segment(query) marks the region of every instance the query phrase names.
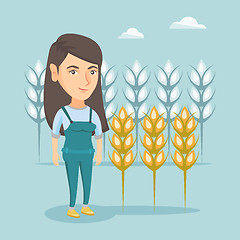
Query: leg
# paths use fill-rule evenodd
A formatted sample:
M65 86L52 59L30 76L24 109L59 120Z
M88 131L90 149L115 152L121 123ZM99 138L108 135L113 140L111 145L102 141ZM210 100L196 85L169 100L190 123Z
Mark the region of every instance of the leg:
M91 155L85 156L83 154L82 158L83 158L81 162L80 160L80 168L82 180L84 196L83 204L86 205L88 204L89 200L91 186L92 170L93 158L93 154L89 154Z
M74 207L75 206L77 191L78 179L79 165L78 161L66 161L65 163L68 180L70 196L70 207Z

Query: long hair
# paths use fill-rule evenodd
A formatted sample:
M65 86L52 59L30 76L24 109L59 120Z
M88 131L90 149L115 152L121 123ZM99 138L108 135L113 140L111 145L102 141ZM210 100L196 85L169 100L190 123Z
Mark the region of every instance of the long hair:
M82 35L74 34L63 34L52 44L50 48L47 62L45 79L44 90L44 107L46 119L49 126L52 130L53 121L56 114L59 109L63 106L67 105L71 103L71 96L67 94L61 86L58 81L54 82L51 78L50 64L52 63L57 66L57 71L59 71L59 67L68 54L69 53L81 59L98 65L99 71L99 75L97 84L95 89L92 94L89 98L85 100L85 104L94 109L99 116L101 122L102 128L103 133L109 130L109 128L105 114L102 97L101 78L102 52L99 46L96 42L89 38ZM61 125L60 132L61 135L64 135L63 125ZM94 135L95 131L91 134Z

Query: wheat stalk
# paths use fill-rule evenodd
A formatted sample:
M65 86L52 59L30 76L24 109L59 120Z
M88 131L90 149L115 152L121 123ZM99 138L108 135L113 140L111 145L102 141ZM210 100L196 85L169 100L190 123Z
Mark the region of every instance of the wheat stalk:
M171 153L171 157L173 161L184 173L184 208L186 208L186 184L187 170L191 168L197 160L198 156L195 159L195 153L193 149L196 145L198 141L198 138L196 142L194 132L198 124L199 123L195 124L195 119L192 114L190 115L188 110L185 106L183 108L180 115L176 114L176 116L174 120L174 125L171 120L171 124L172 126L176 132L174 139L174 142L171 137L171 140L173 144L176 149L174 154L174 158L173 158Z
M156 78L160 87L159 87L157 92L156 93L156 89L154 89L157 97L161 103L160 104L158 108L159 108L159 112L165 112L167 113L162 116L169 121L169 120L173 120L175 116L172 112L179 112L178 102L180 97L183 91L179 92L179 89L177 85L178 85L182 77L182 73L180 77L178 71L179 66L173 68L172 63L168 60L165 66L165 69L158 65L159 69L158 75L155 74L155 78ZM168 136L170 136L170 124L168 124ZM168 141L168 150L170 153L170 141Z
M141 112L148 112L147 110L147 106L145 102L148 97L150 93L145 86L145 85L148 81L150 77L150 73L147 77L147 73L146 70L147 66L146 66L142 68L139 62L136 60L134 64L132 70L130 67L126 66L128 69L126 75L126 77L123 73L123 77L128 85L128 86L125 91L126 92L123 92L125 97L128 101L126 108L128 113L133 112L133 118L135 123L136 121L136 152L138 152L138 133L139 129L138 120L141 121L145 115Z
M28 115L38 126L38 158L40 163L40 135L41 123L45 120L44 103L43 105L44 99L44 90L45 72L40 61L37 61L37 62L34 69L32 67L28 66L30 69L27 76L25 72L25 76L29 85L28 90L29 91L24 90L26 95L28 100L29 100L28 107L25 106L25 109Z
M211 68L212 66L206 68L204 62L200 61L196 70L196 68L192 66L192 72L190 77L188 73L188 77L193 85L191 92L192 93L188 93L193 102L191 106L191 110L190 111L191 113L196 112L195 117L200 119L199 120L200 124L201 148L201 162L203 162L203 125L212 115L215 109L215 106L213 110L210 100L211 101L212 100L215 93L215 89L213 93L210 85L213 81L215 74L212 77Z
M101 83L103 99L103 104L106 115L107 120L111 120L113 116L112 112L114 112L115 114L117 107L116 108L114 104L113 101L114 100L116 96L118 91L115 91L115 90L114 86L112 86L115 82L117 78L118 74L116 74L116 77L113 69L115 67L113 66L110 68L109 69L107 63L104 59L101 69ZM105 157L106 143L105 134L103 134L103 144L104 162L106 158Z
M131 149L134 145L136 141L136 138L134 141L131 132L134 128L136 124L137 123L133 124L133 118L129 116L132 114L128 115L127 112L123 106L122 106L119 112L119 115L114 114L114 116L111 124L109 120L109 124L111 128L114 132L111 141L108 134L108 137L110 142L112 146L115 150L113 150L112 157L112 159L108 152L108 154L111 161L115 167L119 169L122 173L122 205L124 208L124 174L126 170L127 169L131 166L135 159L137 155L137 153L133 159L133 153Z
M143 158L140 153L140 156L143 162L149 169L153 171L153 185L154 211L155 209L155 200L156 178L156 171L163 165L167 158L164 157L164 151L162 150L166 143L163 132L167 125L167 122L166 125L164 119L162 116L163 114L160 115L155 107L153 107L151 111L149 117L145 112L145 118L144 116L143 125L140 121L142 127L145 132L143 139L143 141L140 137L140 139L143 145L146 150L144 151Z

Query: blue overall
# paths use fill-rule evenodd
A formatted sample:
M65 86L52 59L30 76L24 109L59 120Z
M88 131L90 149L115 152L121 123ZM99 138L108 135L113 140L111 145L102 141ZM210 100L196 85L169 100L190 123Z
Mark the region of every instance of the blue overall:
M92 108L90 108L90 112L89 121L72 121L67 111L63 105L62 109L68 118L70 122L70 124L68 128L64 130L65 137L65 141L64 145L62 149L63 155L63 159L65 163L68 180L70 196L70 208L75 206L77 191L78 180L79 166L80 168L82 180L84 197L83 204L88 204L89 200L91 186L92 170L93 158L95 150L92 143L92 133L95 129L96 125L90 121L92 121Z

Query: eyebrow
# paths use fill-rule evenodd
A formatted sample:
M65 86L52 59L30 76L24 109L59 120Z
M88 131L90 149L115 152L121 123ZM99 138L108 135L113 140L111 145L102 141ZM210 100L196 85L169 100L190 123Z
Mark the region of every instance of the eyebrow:
M88 69L94 68L99 69L95 66L90 66Z
M68 66L67 69L71 67L79 69L80 68L74 65L70 65L72 66Z

